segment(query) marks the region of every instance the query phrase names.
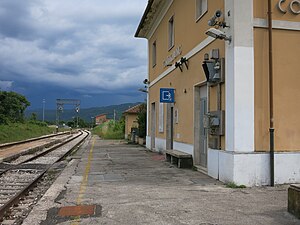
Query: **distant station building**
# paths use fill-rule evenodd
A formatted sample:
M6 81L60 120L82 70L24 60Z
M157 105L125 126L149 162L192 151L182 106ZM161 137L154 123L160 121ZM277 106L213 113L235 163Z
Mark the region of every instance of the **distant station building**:
M132 128L138 128L138 120L137 122L138 115L139 111L140 113L140 109L141 103L130 108L123 113L123 114L125 118L125 139L128 139L130 137L132 130Z
M95 123L96 125L100 125L106 122L107 120L108 122L107 115L105 114L102 114L95 116Z
M146 81L148 85L148 128L146 147L157 151L175 149L192 155L194 165L210 176L225 182L233 182L250 186L257 185L269 185L273 178L275 184L300 182L300 72L299 56L300 48L300 0L272 0L272 28L268 22L268 1L254 0L235 1L231 0L191 0L187 1L177 0L150 0L134 36L148 39L149 65L149 73ZM270 152L274 143L275 152L274 161ZM269 42L274 51L269 51ZM274 129L274 139L271 137Z

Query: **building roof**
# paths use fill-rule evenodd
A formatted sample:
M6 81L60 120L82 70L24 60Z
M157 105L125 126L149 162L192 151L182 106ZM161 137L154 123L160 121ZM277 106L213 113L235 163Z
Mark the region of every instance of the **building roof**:
M140 112L140 108L142 104L137 104L139 105L136 105L130 108L123 113L124 114L138 114Z
M135 37L146 38L147 35L152 26L153 23L156 18L155 14L156 16L159 12L159 9L163 8L160 6L168 1L162 0L148 0L148 3L144 13L137 29L136 34L135 32Z
M94 116L97 117L102 117L107 115L107 113L103 113L105 114L101 114Z

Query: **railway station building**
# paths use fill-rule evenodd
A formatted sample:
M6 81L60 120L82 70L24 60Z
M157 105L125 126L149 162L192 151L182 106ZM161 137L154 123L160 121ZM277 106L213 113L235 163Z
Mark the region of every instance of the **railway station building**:
M268 22L268 0L245 0L241 1L227 0L149 0L135 35L135 37L148 39L148 76L145 82L148 86L147 108L148 112L147 148L157 151L163 151L172 149L191 154L194 166L210 176L225 182L232 182L249 186L268 185L273 181L275 184L300 183L300 21L300 0L271 0L272 26ZM269 155L274 144L274 161ZM269 134L274 130L274 138Z

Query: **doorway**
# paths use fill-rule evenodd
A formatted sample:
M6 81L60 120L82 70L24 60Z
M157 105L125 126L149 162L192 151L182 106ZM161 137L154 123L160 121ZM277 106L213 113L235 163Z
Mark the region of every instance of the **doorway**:
M203 119L204 117L207 113L207 97L200 97L200 141L200 166L207 168L207 129L204 128L204 124Z
M203 120L206 113L207 115L208 107L207 90L207 86L206 84L204 85L195 87L194 110L194 120L195 118L194 125L194 164L199 166L205 169L207 168L207 131L204 127L204 122Z
M155 143L156 127L156 109L155 102L151 104L151 136L150 134L151 138L151 149L154 150L155 148Z
M166 149L169 150L173 149L174 135L174 104L170 103L168 103L167 106L167 116L166 133Z

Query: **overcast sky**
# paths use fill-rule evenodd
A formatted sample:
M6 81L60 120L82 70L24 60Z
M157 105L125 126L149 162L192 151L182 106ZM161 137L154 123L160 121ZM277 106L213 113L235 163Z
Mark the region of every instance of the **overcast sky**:
M80 99L83 108L106 105L141 101L145 100L145 94L136 90L143 86L142 82L147 76L147 42L143 39L135 39L134 35L147 4L147 0L18 0L0 0L0 90L15 91L26 96L33 108L41 108L42 100L46 98L46 108L55 108L55 98L73 98Z

